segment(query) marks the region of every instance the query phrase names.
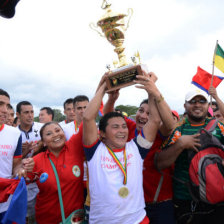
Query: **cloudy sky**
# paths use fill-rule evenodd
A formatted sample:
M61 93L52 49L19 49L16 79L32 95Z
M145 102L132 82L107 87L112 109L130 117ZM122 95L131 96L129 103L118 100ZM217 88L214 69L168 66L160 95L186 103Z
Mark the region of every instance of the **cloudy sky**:
M54 108L61 108L66 99L83 93L92 99L99 80L106 70L106 65L111 63L118 58L113 51L113 46L88 26L91 22L95 23L104 15L105 11L101 9L102 0L84 0L80 1L74 0L21 0L16 7L16 15L11 19L0 18L0 66L1 88L7 90L11 96L11 101L14 107L20 100L29 100L35 107L35 114L39 114L39 109L44 106L50 106ZM155 72L159 78L157 84L171 108L183 113L184 95L191 86L191 79L195 74L198 66L211 73L212 69L212 60L217 39L224 50L224 0L158 0L154 1L146 0L109 0L115 12L127 13L128 8L133 8L134 13L131 19L130 25L125 35L126 54L129 59L136 51L140 52L142 63L147 64L149 70ZM132 105L138 106L139 102L148 95L143 91L131 86L121 90L117 104ZM217 89L219 95L224 99L223 82ZM215 69L215 74L222 75L219 71Z

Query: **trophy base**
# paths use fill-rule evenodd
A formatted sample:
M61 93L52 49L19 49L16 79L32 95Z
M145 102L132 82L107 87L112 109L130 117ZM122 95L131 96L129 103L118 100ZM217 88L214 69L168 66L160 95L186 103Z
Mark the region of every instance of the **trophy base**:
M113 91L119 89L136 84L132 81L136 79L136 75L141 75L143 74L143 70L147 72L147 68L146 65L139 64L137 65L130 65L124 66L115 70L111 71L108 75L106 81L107 88L106 92L108 93Z

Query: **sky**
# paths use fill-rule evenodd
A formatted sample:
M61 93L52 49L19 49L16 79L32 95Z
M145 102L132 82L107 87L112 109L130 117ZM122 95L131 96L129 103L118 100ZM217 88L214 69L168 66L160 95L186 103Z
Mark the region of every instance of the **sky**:
M112 45L89 26L90 23L96 23L106 12L101 8L102 0L84 0L80 1L74 0L20 0L16 8L16 15L11 19L0 18L0 67L1 87L11 95L11 102L14 108L19 101L26 100L30 101L34 107L35 115L38 115L40 107L49 106L56 109L62 109L64 101L68 98L81 94L87 95L91 100L102 75L107 71L106 66L118 58ZM155 72L158 77L157 86L172 109L177 110L180 114L184 112L184 98L187 91L192 88L191 81L197 70L197 65L212 74L212 63L215 46L217 39L224 50L224 0L158 0L154 1L148 0L110 0L113 11L127 14L129 8L133 8L133 15L130 20L129 26L125 34L125 53L128 60L139 50L141 62L147 65L149 71ZM130 86L120 90L120 96L116 104L138 106L142 99L147 98L146 91ZM217 88L218 95L224 100L223 82ZM215 68L215 74L223 76L219 70ZM108 99L106 95L104 102Z

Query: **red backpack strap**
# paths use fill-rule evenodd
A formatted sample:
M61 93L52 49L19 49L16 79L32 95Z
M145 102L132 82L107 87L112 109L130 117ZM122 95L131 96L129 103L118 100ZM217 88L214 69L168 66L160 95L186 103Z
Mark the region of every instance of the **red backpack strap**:
M213 119L209 121L209 122L204 129L210 132L214 131L215 127L216 128L218 121L217 119Z

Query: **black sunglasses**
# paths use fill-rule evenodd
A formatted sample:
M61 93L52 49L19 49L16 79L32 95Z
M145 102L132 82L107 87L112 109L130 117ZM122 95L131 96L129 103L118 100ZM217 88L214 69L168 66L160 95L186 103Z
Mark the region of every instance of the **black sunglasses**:
M198 100L193 99L189 101L186 101L190 104L194 104L198 103L203 104L207 103L207 100L206 99L202 99Z

